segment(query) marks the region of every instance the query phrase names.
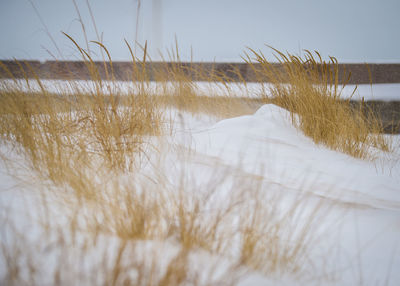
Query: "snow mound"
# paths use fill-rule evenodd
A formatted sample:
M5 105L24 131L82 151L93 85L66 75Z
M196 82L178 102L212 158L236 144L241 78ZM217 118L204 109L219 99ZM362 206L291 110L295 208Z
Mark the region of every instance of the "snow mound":
M218 157L224 165L239 166L243 171L259 176L270 182L282 185L289 190L310 192L316 195L340 202L368 207L396 210L400 210L400 184L399 167L397 163L392 164L390 169L378 169L376 164L346 155L316 144L309 138L304 135L291 124L288 111L271 104L265 104L255 114L223 120L210 127L191 132L192 139L189 146L203 156Z

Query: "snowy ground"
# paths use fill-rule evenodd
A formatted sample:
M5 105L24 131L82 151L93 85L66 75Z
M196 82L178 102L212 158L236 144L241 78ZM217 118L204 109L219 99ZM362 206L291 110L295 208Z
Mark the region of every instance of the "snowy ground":
M194 85L199 95L216 96L227 95L231 96L257 98L267 90L270 84L248 83L245 85L241 83L232 83L228 84L228 89L220 83L208 82L194 82ZM376 84L372 85L366 84L359 84L353 96L352 95L356 85L347 85L343 90L341 94L342 98L346 99L352 96L352 99L357 100L364 98L364 100L400 101L400 84ZM76 92L78 87L80 91L90 92L95 90L95 86L92 81L76 80L77 81L54 80L40 80L44 87L50 92L58 93L62 91L67 94ZM104 86L103 91L107 93L110 87L114 92L115 88L122 94L128 92L136 92L138 88L138 84L133 84L130 82L111 82L103 81ZM29 87L25 80L17 80L18 88L24 90L35 90L40 91L40 87L35 80L28 80ZM165 88L170 89L174 86L171 82L163 85L155 82L150 82L147 89L155 93L162 93ZM0 80L0 89L5 84L9 86L16 84L11 80L3 80Z
M318 238L310 249L313 262L307 266L308 272L316 275L308 283L286 274L282 277L269 277L254 271L247 272L240 285L336 285L400 285L400 196L400 152L391 155L377 152L377 160L373 162L356 159L315 144L291 125L286 111L273 105L263 105L255 114L218 121L206 115L198 115L172 110L175 128L173 133L162 137L159 147L165 155L163 159L157 158L158 170L166 176L170 182L178 184L183 171L188 180L195 180L197 185L212 184L212 180L218 181L219 169L227 179L226 185L232 185L233 176L244 176L261 184L261 189L282 195L282 208L300 196L305 196L309 199L304 205L304 211L297 222L302 223L301 217L309 215L307 207L312 209L316 201L330 206L330 211L318 218ZM3 162L0 171L0 209L9 216L17 217L28 208L36 208L28 198L34 194L14 191L22 184L21 180L10 175ZM217 270L229 266L229 259L211 256L205 252L191 254L190 267L203 269L206 276L212 264ZM178 246L164 242L144 241L141 250L156 248L160 257L166 259L175 253ZM399 85L374 85L374 99L398 100ZM228 186L220 186L216 201L223 201L229 198ZM2 150L10 157L20 158L3 146ZM365 86L358 89L361 96L371 87ZM142 174L152 176L152 170L145 167ZM394 144L400 146L400 136L393 136ZM250 85L256 91L258 85ZM107 243L108 247L112 248L112 243ZM23 226L31 223L24 221ZM289 229L287 235L292 235Z
M264 105L255 114L220 121L213 125L203 126L196 121L188 123L185 119L185 130L182 134L181 142L196 152L202 163L208 166L222 165L240 169L240 171L262 179L269 186L279 186L279 191L294 194L309 193L311 197L320 198L335 203L334 209L320 223L328 228L328 235L323 237L324 245L336 248L336 252L324 257L319 263L327 263L329 270L334 272L340 279L332 283L336 285L386 285L397 285L400 280L400 274L396 271L400 266L400 153L392 154L390 160L388 154L377 154L380 158L373 162L366 162L316 145L290 124L287 112L273 105ZM320 251L328 255L323 246L316 244L316 252ZM394 144L400 144L400 136L394 136Z

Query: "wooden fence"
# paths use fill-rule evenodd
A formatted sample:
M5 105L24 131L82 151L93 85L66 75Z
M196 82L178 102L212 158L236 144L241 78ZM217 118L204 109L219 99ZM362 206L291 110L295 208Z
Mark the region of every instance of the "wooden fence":
M177 65L181 67L195 80L205 80L210 79L207 75L213 74L224 75L227 80L236 81L243 79L249 82L263 81L268 82L267 78L257 78L249 65L245 63L178 63L150 62L145 65L147 78L153 80L157 80L157 73L167 68L172 68ZM33 78L35 73L40 79L81 79L86 80L91 78L90 74L84 62L80 61L48 61L44 62L34 61L22 61L18 62L4 60L0 62L11 72L13 77L18 78ZM387 83L400 83L400 64L353 64L339 64L339 81L343 83L343 71L351 72L350 84ZM130 81L133 77L132 63L128 62L113 62L114 75L116 80L125 81ZM94 62L102 79L107 79L107 70L110 71L110 63ZM0 78L11 78L10 74L0 67ZM23 67L23 72L19 65L19 64ZM275 65L280 68L279 64Z

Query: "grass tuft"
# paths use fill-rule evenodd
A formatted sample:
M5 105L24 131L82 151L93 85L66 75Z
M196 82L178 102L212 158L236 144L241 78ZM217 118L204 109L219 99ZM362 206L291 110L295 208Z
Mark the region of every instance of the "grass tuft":
M373 159L374 150L378 149L386 152L391 150L391 144L388 139L383 136L383 124L372 111L360 110L356 110L350 106L350 101L341 99L341 92L350 78L350 74L344 73L343 78L345 79L343 83L339 84L339 67L336 58L330 56L329 61L324 61L318 51L314 54L306 49L304 58L289 53L285 54L276 49L272 48L275 53L275 57L282 66L281 68L267 60L263 54L252 49L245 55L245 61L249 63L259 80L270 82L269 92L276 104L290 111L292 123L318 144L323 144L331 149L339 151L360 159Z

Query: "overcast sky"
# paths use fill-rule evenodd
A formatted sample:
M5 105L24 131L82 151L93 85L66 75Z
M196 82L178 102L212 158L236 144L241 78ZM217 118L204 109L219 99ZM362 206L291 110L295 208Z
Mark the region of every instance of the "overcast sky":
M241 61L241 57L247 46L264 51L268 56L270 52L265 44L287 51L298 54L304 49L317 50L324 56L335 56L342 62L400 62L400 0L229 0L141 0L139 19L137 12L138 0L89 0L97 26L98 32L103 35L103 42L109 49L114 60L129 60L129 52L125 44L124 39L133 45L135 38L142 44L147 40L154 59L158 58L157 50L161 50L164 54L173 47L176 37L178 42L182 59L189 61L192 49L194 61ZM79 55L73 45L60 31L66 32L76 39L82 47L86 48L81 25L72 0L33 0L37 13L28 0L0 0L0 58L5 59L13 58L46 60L52 58L51 54L60 59L79 59ZM96 35L88 8L85 0L76 0L89 40L98 40ZM96 45L90 44L93 53L99 55ZM55 40L55 46L48 34ZM137 35L135 27L139 23Z

